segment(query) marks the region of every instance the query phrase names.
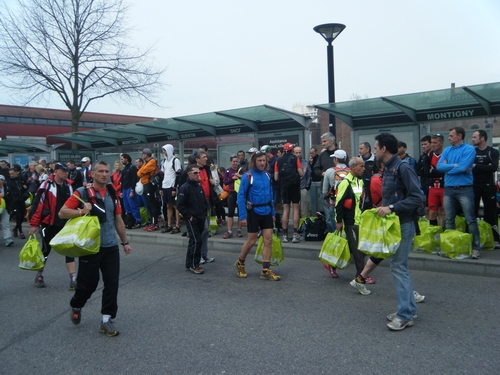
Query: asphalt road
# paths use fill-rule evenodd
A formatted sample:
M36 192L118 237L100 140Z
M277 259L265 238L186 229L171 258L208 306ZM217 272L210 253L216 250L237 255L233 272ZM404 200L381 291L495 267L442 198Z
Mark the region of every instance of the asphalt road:
M118 316L115 321L120 331L120 336L109 338L99 332L101 287L84 308L81 325L75 326L69 321L69 301L73 293L68 290L69 279L64 264L64 258L56 253L51 254L45 273L47 289L34 288L35 273L17 268L20 245L18 240L13 248L0 247L0 374L338 374L498 374L500 364L499 325L500 318L498 282L496 278L418 271L411 272L415 289L426 296L426 301L418 305L418 316L413 327L400 332L389 331L386 327L385 315L397 311L394 287L387 267L380 268L372 275L377 281L370 296L362 296L348 284L354 275L354 267L340 272L340 279L331 279L318 261L290 258L274 270L283 277L279 283L259 280L260 267L250 258L247 262L248 279L238 279L232 267L239 251L236 247L234 253L211 251L216 261L205 266L205 275L195 275L184 270L185 249L131 243L135 252L122 258Z

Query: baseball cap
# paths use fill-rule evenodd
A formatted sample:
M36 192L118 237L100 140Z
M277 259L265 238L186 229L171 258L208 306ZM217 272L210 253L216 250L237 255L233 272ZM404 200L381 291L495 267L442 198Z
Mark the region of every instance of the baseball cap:
M346 159L347 157L347 153L343 150L338 149L330 156L333 157L338 158L340 160Z
M62 169L66 171L70 170L69 169L67 165L63 163L57 162L54 166L54 170Z
M5 176L1 175L0 176L0 180L4 180L5 182Z
M294 145L290 143L285 143L283 147L284 151L293 151L294 147Z
M151 156L153 152L152 151L150 148L144 148L142 151L143 154L148 154L146 155Z
M270 145L265 145L261 147L260 150L260 151L265 153L271 151L271 149L272 149Z
M81 159L81 162L90 162L90 158L89 157L85 157Z
M249 153L254 153L258 151L257 148L253 147L251 148L246 152Z

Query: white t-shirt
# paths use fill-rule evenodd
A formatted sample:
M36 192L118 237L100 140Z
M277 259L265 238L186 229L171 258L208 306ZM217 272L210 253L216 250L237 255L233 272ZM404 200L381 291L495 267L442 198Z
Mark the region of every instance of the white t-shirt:
M175 184L176 175L176 171L182 170L181 169L181 164L180 160L176 157L174 156L175 161L174 164L175 170L172 166L172 160L169 161L165 158L163 159L161 168L164 173L164 178L162 184L162 188L166 189L169 188L173 187Z

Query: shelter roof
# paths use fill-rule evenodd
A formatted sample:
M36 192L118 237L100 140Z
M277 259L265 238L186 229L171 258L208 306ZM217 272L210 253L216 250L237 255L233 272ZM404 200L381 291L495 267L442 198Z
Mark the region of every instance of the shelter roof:
M310 117L268 105L261 105L252 107L212 112L201 114L168 118L111 127L107 127L95 130L67 133L47 136L49 137L76 143L88 148L94 149L107 147L164 141L181 140L213 136L234 135L246 133L255 133L267 131L281 131L307 128L312 121Z
M314 105L319 109L334 115L354 129L369 127L404 124L425 122L457 118L470 117L492 116L500 114L500 82L484 84L416 93L334 103Z

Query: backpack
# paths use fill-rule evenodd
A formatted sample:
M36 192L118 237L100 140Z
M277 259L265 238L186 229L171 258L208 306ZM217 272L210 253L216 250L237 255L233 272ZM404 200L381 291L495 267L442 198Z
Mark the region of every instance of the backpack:
M179 160L175 155L172 161L172 168L175 172L176 173L175 184L174 186L178 186L179 184L179 182L180 176L183 170L183 166L181 161L180 166L180 171L176 171L175 168L175 160Z
M297 170L297 159L294 155L290 154L287 158L283 157L278 160L279 180L284 187L290 186L296 184L300 184L300 177Z
M399 182L406 197L407 193L407 192L405 187L403 183L401 175L399 171L402 163L408 163L411 167L411 163L409 163L405 160L401 160L397 165L395 169L396 169L396 192L397 190L397 185ZM426 212L426 198L423 192L420 193L422 193L420 197L420 203L417 209L417 212L418 216L425 216Z
M106 222L106 216L104 208L105 208L104 202L102 199L98 199L96 195L94 187L85 187L83 191L84 193L81 198L85 201L91 203L96 209L92 208L92 213L95 212L98 218L100 223ZM116 215L116 208L117 200L116 191L111 184L107 184L106 186L108 194L110 195L114 204L114 215Z
M338 190L338 186L342 180L346 177L350 171L349 167L344 169L336 169L334 175L334 183L332 187L330 189L327 195L327 198L333 200L332 204L335 204L335 201L337 196Z

